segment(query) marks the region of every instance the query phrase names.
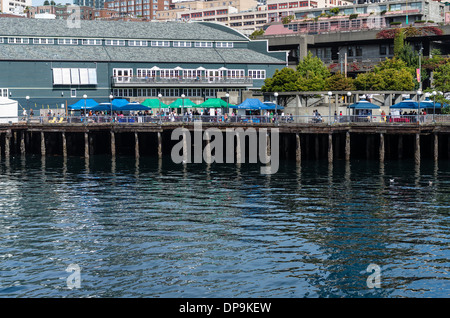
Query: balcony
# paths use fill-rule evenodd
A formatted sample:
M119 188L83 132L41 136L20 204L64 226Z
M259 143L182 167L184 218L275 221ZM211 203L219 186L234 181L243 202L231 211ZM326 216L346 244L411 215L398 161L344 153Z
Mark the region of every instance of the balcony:
M238 78L218 76L205 76L194 78L172 77L153 77L119 76L117 77L112 77L112 86L115 87L249 87L253 86L253 79L250 77L240 77Z

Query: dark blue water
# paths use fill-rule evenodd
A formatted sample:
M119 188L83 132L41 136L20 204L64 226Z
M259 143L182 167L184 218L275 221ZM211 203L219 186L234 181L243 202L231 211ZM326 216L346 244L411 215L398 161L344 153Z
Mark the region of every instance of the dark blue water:
M382 165L374 161L335 162L331 167L327 162L304 161L300 167L293 162L282 162L278 173L270 176L261 175L257 165L173 165L168 157L163 161L142 157L137 163L133 157L111 158L94 156L87 162L82 158L49 157L43 160L39 157L2 159L0 166L0 297L300 297L450 297L449 267L450 162L422 162L420 168L409 161L391 161ZM69 288L67 267L73 263L79 266L79 288ZM379 288L369 288L367 280L372 273L366 270L371 263L379 266Z

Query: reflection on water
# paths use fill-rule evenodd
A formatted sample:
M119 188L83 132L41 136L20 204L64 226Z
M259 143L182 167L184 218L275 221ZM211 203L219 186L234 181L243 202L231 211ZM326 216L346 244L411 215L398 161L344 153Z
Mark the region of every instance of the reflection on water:
M110 157L94 156L87 161L83 158L33 157L2 159L0 166L0 259L2 266L0 297L448 297L450 291L448 273L449 261L450 162L423 162L420 168L408 160L382 163L371 161L334 162L331 166L326 162L304 161L301 166L293 162L282 162L278 174L261 176L257 165L205 165L199 164L175 165L166 159L118 157L112 161ZM81 266L81 289L68 289L66 280L69 274L65 270L71 263ZM370 274L366 270L371 263L381 267L381 288L369 289L366 280Z

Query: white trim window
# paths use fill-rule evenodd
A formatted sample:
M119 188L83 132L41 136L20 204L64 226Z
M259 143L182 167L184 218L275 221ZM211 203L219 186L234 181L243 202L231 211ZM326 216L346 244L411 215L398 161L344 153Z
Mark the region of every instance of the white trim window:
M184 78L200 78L202 76L202 72L201 70L193 69L184 69L182 72L183 79Z
M234 43L232 42L216 42L216 48L232 48L234 47Z
M227 70L227 77L230 78L245 78L245 70L241 69L229 69L231 70Z
M100 45L102 44L102 40L100 39L82 39L82 45Z
M143 40L128 40L128 46L148 46L148 42Z
M163 78L178 78L178 71L173 69L161 69L160 72L160 76Z
M210 48L214 47L213 46L213 42L201 41L199 41L194 43L195 47Z
M78 43L78 39L62 38L63 39L58 39L58 42L56 42L60 45L77 45Z
M110 46L125 46L125 40L116 40L108 39L106 40L105 41L105 45Z
M151 41L151 46L154 47L169 47L170 45L170 41Z
M136 71L137 78L138 77L144 77L155 78L157 75L157 71L153 69L139 69L139 67Z
M97 69L93 68L53 68L53 85L97 85Z
M11 44L29 44L29 39L27 38L8 38L8 43Z
M0 88L0 97L9 97L8 94L8 88Z
M253 79L265 79L266 77L266 71L264 70L248 70L248 76Z
M192 45L190 41L173 41L173 47L191 47L191 45Z
M52 38L33 38L33 44L54 44L54 39Z

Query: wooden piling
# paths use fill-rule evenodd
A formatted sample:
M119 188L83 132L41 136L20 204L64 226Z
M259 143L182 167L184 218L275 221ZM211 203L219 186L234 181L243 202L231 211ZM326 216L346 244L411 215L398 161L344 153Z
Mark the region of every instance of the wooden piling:
M439 151L439 137L437 133L434 133L434 161L438 161L439 153L438 155Z
M85 132L84 135L84 148L85 152L84 154L85 158L89 158L89 136L87 132Z
M45 138L45 134L42 130L41 132L41 156L45 156L46 154L46 149Z
M22 131L21 134L20 139L21 137L20 143L20 147L21 155L24 155L26 150L25 147L25 131Z
M111 131L110 134L110 138L111 154L114 158L116 154L115 134L114 131Z
M331 163L333 162L333 137L331 133L329 134L328 135L328 162Z
M161 132L157 132L158 146L157 153L158 151L158 158L161 159L162 159L162 137Z
M62 149L63 157L66 158L67 156L67 144L65 132L63 131L61 135L62 135Z
M138 158L139 158L140 154L139 147L139 139L138 132L136 132L134 133L135 141L135 157Z
M416 164L420 164L420 159L421 161L420 154L421 156L420 149L420 134L418 133L416 133L415 138L415 153L414 158L415 156L415 162Z
M345 147L345 160L348 161L350 160L350 148L351 142L350 138L350 134L347 130L346 134Z
M296 160L297 162L301 162L301 141L299 133L296 133Z
M385 160L385 141L384 134L382 133L380 133L380 137L379 154L379 160L382 164Z
M5 157L8 158L9 158L10 154L10 143L11 133L12 132L8 131L5 136Z

